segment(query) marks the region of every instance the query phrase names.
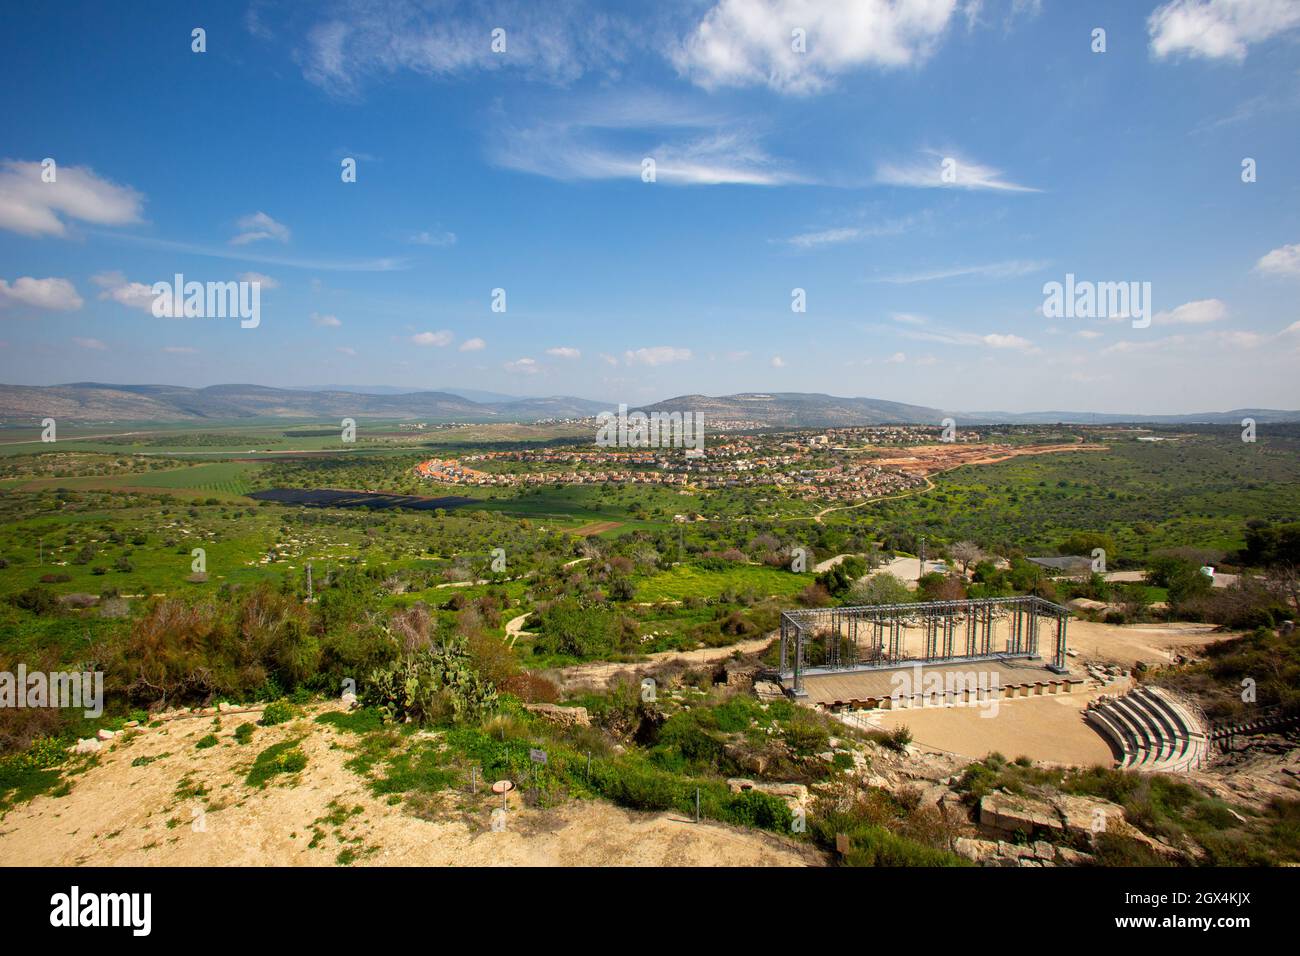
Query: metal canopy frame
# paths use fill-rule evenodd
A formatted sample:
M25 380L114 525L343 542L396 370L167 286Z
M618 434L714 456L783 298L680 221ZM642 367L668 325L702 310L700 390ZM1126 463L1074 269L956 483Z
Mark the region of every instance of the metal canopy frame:
M929 663L1039 656L1040 622L1045 618L1054 623L1053 652L1048 668L1059 673L1066 672L1066 638L1069 610L1038 596L1025 596L869 606L786 610L781 614L780 676L793 679L794 694L803 695L802 679L807 672L840 672L891 667L906 663ZM919 656L904 654L903 639L906 626L919 627L922 633L922 652ZM823 638L825 659L810 669L806 658L811 639ZM1006 622L1004 640L999 647L999 623Z

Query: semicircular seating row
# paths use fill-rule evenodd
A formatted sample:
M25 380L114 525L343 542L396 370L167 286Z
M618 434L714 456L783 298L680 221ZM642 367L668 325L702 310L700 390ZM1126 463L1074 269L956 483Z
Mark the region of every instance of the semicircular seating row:
M1185 772L1203 764L1211 751L1205 727L1193 710L1173 695L1158 687L1143 686L1117 697L1106 696L1095 699L1085 711L1085 718L1114 744L1122 756L1119 762L1120 768L1151 772Z

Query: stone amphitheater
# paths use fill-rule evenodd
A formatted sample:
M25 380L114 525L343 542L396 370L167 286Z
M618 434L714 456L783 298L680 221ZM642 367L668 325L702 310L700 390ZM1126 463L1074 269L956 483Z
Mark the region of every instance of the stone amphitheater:
M1141 686L1121 696L1102 696L1089 703L1084 716L1113 745L1120 767L1139 771L1171 773L1188 771L1202 766L1210 756L1209 726L1198 706L1164 688Z

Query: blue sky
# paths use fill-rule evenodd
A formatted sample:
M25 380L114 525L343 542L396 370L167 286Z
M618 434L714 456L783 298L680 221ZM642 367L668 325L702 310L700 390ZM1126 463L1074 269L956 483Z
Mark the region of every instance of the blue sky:
M706 0L652 4L371 2L10 5L0 15L3 140L0 176L0 378L7 383L350 384L480 388L521 395L570 394L634 404L688 392L815 391L973 410L1081 409L1154 413L1254 406L1300 408L1300 0L1131 0L1091 3L1014 0ZM154 318L148 286L179 273L194 281L262 281L261 325L216 318ZM1151 282L1154 322L1045 318L1043 285L1070 274L1095 282ZM357 182L341 182L341 161L356 159ZM40 162L55 159L57 182L42 183ZM192 28L206 30L206 53L192 52ZM506 312L490 310L494 288L506 290ZM806 312L791 311L793 289L806 290ZM1243 159L1256 161L1256 182L1242 182ZM644 158L656 160L656 182L642 181ZM1105 52L1092 52L1094 28L1105 29ZM496 27L505 29L505 53L491 50Z

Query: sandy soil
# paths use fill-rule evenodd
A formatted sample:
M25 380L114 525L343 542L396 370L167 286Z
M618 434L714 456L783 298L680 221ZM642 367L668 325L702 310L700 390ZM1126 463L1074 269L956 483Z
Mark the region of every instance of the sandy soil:
M1173 653L1183 651L1194 653L1207 644L1239 636L1235 633L1217 631L1217 625L1178 622L1129 625L1099 624L1072 618L1067 627L1067 647L1078 652L1082 660L1104 660L1131 668L1137 661L1158 665L1169 665Z
M240 746L231 738L234 728L256 716L223 717L218 746L196 751L193 743L211 731L211 718L182 718L105 747L96 766L73 780L71 794L58 798L43 796L13 810L0 821L0 865L147 865L151 866L334 865L341 849L353 848L359 865L444 866L519 865L763 866L824 864L823 854L793 840L713 823L694 824L677 813L632 813L599 801L573 801L554 809L526 809L514 793L503 832L491 829L491 813L501 800L487 793L447 792L428 820L370 795L359 776L344 767L356 737L307 720L257 731L251 744ZM273 743L299 736L309 763L296 779L280 776L263 790L248 787L243 780L257 753ZM186 776L208 788L203 798L177 799L177 785ZM324 821L332 802L361 810L338 825ZM140 757L157 758L142 766L131 766ZM312 848L314 826L324 834Z
M1000 700L996 712L978 707L932 707L870 712L869 721L887 730L904 725L911 729L915 743L921 746L977 759L996 751L1011 759L1024 755L1044 763L1068 765L1113 765L1112 752L1104 739L1083 720L1082 712L1087 702L1104 689L1085 691L1080 688L1070 694Z

